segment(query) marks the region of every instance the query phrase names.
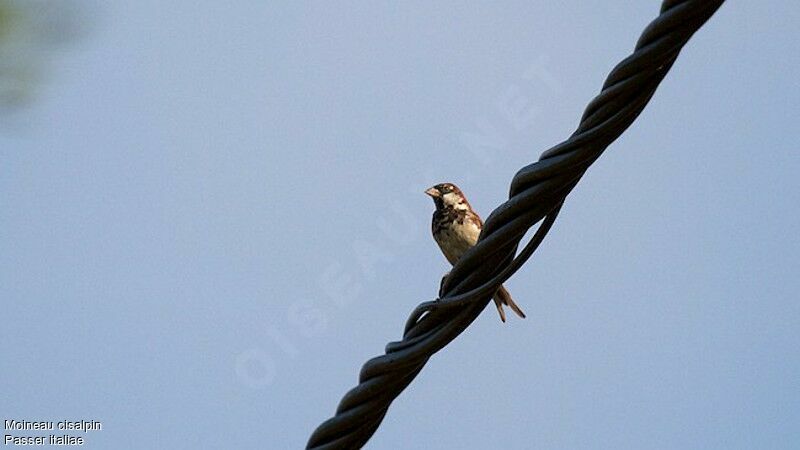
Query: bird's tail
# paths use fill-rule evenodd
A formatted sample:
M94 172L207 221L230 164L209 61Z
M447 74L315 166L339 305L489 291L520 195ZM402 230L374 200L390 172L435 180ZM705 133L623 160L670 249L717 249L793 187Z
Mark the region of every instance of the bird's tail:
M502 322L506 321L505 313L502 305L506 305L520 317L525 319L526 315L524 313L514 301L508 291L501 285L495 294L493 298Z

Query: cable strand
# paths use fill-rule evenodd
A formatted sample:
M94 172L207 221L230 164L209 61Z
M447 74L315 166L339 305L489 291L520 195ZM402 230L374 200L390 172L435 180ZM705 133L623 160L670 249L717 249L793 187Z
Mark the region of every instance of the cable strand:
M588 104L574 133L566 140L543 152L538 161L521 168L511 181L508 199L488 216L478 241L455 265L441 287L439 299L422 303L414 309L406 322L402 340L387 344L385 354L371 359L364 364L359 376L359 383L344 396L334 416L321 424L310 436L306 449L326 450L359 448L367 442L380 425L392 402L415 378L431 357L464 331L485 308L497 287L513 275L534 253L550 230L566 198L590 166L639 116L674 63L683 47L694 34L723 4L725 0L663 0L658 16L641 33L633 53L616 65L606 79L600 93ZM540 228L518 254L517 249L522 238L538 222Z

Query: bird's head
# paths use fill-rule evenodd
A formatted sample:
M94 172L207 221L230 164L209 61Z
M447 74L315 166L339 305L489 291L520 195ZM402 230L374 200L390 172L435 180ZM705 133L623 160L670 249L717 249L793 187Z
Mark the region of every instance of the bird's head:
M461 190L455 185L451 183L440 183L426 190L425 193L432 198L437 208L450 207L457 209L469 209L469 205Z

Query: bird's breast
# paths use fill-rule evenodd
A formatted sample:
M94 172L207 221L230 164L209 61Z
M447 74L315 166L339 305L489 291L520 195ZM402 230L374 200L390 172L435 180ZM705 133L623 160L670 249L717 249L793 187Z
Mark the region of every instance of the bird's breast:
M481 230L480 226L472 221L464 218L451 215L447 215L438 218L434 218L433 229L433 233L435 240L446 257L451 264L455 264L468 249L475 245Z

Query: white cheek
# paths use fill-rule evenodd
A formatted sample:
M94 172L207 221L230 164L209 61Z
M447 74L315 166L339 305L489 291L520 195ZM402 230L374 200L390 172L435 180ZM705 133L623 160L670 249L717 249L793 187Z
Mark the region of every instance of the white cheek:
M460 197L454 193L450 192L445 194L442 196L443 202L447 205L453 206L458 209L466 209L466 205L460 202Z

